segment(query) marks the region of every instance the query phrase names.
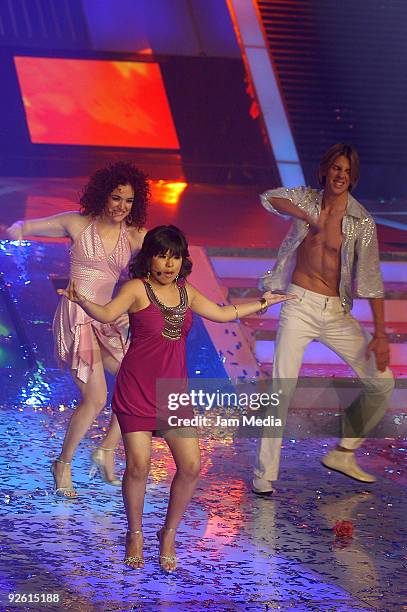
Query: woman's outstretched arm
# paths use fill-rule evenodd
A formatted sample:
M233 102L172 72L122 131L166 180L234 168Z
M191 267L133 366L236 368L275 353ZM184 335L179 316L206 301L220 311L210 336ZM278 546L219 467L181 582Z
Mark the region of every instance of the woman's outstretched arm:
M63 237L68 236L72 237L79 223L83 223L81 215L76 212L66 212L42 218L27 220L19 220L15 222L5 230L9 237L14 240L22 240L24 236L31 235L51 237Z
M274 294L269 291L263 294L262 298L255 301L231 305L220 306L207 298L194 287L187 282L187 288L190 299L190 306L193 311L202 316L212 321L219 322L229 322L242 317L248 316L260 311L264 312L269 306L292 299L296 299L296 295L286 295Z
M71 280L66 289L61 289L57 290L58 294L66 297L71 301L79 304L88 315L102 323L109 323L114 321L121 315L128 311L130 307L135 303L140 295L140 291L142 287L142 282L136 278L124 284L120 289L116 297L105 305L99 305L87 299L76 290L75 281Z

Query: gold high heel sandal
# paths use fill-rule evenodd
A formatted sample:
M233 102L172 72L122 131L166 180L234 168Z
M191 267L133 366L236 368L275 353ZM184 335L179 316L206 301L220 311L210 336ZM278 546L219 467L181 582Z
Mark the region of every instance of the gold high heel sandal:
M177 559L176 555L163 555L159 554L159 565L165 572L170 573L176 569L177 565ZM167 531L167 532L171 531L176 532L176 528L169 528L163 527L156 533L160 546L160 553L161 551L161 538L163 531Z
M104 454L106 452L113 452L116 450L114 449L102 447L99 447L93 451L91 457L93 465L92 466L89 473L89 478L93 479L98 471L103 480L108 484L115 486L121 486L121 480L114 475L112 479L108 478L106 469L105 465Z
M125 557L123 563L127 566L133 569L143 569L144 567L144 560L143 556L139 555L131 555ZM142 536L142 530L137 530L133 531L127 530L126 537L128 533L129 534L141 534ZM126 550L127 548L127 536L126 538Z
M55 463L60 463L66 465L71 465L71 462L65 462L59 458L57 458L51 463L50 470L54 480L54 494L60 497L64 497L70 499L77 498L77 494L76 490L72 487L57 487L57 480L55 468ZM62 472L62 477L63 479L65 467Z

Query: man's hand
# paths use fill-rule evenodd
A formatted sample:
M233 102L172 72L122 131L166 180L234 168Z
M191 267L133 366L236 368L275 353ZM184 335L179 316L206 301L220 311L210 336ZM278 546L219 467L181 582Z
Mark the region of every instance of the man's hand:
M377 369L382 372L384 371L389 364L390 358L390 354L388 341L387 337L380 337L378 338L373 338L368 345L366 353L366 359L370 358L371 353L374 353L376 361Z
M318 233L323 229L323 220L321 216L317 217L312 217L314 216L307 215L305 219L305 221L309 224L311 232Z

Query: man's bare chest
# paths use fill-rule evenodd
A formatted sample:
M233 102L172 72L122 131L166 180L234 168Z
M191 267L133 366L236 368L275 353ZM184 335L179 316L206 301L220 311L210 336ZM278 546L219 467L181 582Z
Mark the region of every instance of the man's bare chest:
M340 255L341 247L343 238L342 231L342 216L326 216L321 213L318 230L310 229L302 245L304 249L311 252L320 251L320 252L332 255Z

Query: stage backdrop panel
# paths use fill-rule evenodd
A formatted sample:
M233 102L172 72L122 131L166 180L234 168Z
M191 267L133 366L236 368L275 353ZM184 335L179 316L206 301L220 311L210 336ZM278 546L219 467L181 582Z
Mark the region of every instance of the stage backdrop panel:
M179 149L179 144L158 63L28 57L18 56L14 59L22 94L28 127L32 143L74 145L85 145L142 148Z

